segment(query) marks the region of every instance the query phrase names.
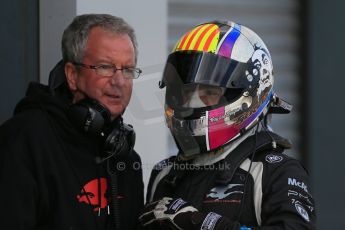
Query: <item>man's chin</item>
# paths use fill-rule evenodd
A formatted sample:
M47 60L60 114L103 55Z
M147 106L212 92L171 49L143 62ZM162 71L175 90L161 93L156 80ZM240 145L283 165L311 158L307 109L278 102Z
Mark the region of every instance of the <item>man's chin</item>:
M104 103L104 106L107 108L111 115L111 119L113 120L118 117L122 115L124 112L126 107L122 104L124 103L114 104L110 103L106 102L108 103Z
M111 116L111 120L113 120L122 115L124 111L125 110L119 111L111 111L110 109Z

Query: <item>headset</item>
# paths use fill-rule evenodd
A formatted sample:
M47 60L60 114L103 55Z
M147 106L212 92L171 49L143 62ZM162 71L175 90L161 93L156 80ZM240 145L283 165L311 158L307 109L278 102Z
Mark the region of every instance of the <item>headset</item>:
M71 105L70 106L67 113L70 120L77 128L79 130L89 136L101 139L103 143L103 156L95 158L96 163L101 163L112 157L125 157L132 152L135 142L135 133L132 126L124 123L121 115L112 121L111 119L111 115L108 109L98 102L97 100L89 98L85 98Z

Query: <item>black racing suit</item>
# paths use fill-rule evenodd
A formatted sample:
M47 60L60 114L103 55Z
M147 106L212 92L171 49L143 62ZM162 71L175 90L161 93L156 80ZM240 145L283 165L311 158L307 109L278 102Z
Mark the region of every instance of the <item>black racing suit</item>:
M315 229L315 218L314 202L310 191L307 173L298 161L287 156L282 153L287 144L284 139L273 133L269 137L268 133L260 132L255 136L251 136L243 142L224 159L212 165L197 166L178 161L178 157L172 157L157 164L152 172L148 187L147 203L166 197L181 198L189 203L203 213L214 212L226 218L228 223L226 229L273 229ZM273 149L271 143L273 137L279 145ZM254 155L254 144L256 150ZM216 224L215 229L219 229Z

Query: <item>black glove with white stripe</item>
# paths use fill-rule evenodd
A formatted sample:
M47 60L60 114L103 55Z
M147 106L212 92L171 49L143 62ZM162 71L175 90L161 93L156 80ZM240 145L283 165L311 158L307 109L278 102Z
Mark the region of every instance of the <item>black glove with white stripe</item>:
M205 214L202 213L182 199L180 198L176 199L165 197L158 201L149 204L145 206L143 213L139 218L139 219L143 227L148 227L151 225L158 226L163 229L169 228L168 227L181 230L184 229L201 229L205 230L222 229L234 229L234 224L222 216L212 212Z

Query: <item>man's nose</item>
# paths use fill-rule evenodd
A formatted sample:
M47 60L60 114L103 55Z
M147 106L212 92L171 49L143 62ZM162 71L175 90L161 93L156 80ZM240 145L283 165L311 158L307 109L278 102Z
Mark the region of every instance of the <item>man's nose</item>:
M117 70L111 78L111 84L116 85L124 85L126 80L121 70Z

